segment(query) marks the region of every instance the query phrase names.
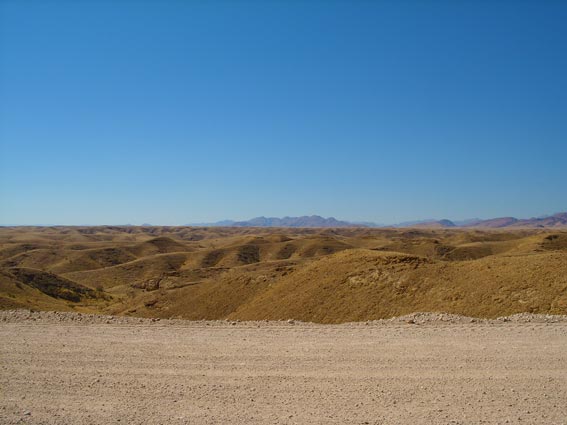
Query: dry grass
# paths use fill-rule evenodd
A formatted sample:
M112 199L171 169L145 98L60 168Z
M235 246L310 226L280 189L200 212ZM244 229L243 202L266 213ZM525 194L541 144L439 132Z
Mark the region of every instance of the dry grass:
M567 314L567 230L524 229L509 230L409 229L281 229L99 226L95 227L33 227L0 229L0 308L26 307L35 309L89 311L146 316L220 319L295 319L328 323L384 318L419 311L443 311L481 317L491 317L522 312Z

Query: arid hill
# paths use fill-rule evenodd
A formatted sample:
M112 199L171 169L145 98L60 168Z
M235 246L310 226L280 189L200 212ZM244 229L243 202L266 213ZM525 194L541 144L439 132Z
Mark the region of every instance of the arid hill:
M505 228L514 227L556 228L567 227L567 212L562 213L558 213L551 216L525 219L518 219L514 217L504 217L485 220L480 220L466 225L465 227Z
M514 230L439 228L378 229L374 228L325 228L179 227L94 226L90 227L0 227L0 308L20 308L107 313L148 317L179 317L191 319L293 319L329 323L385 318L420 311L441 311L479 317L494 317L522 312L567 314L567 231L519 228Z

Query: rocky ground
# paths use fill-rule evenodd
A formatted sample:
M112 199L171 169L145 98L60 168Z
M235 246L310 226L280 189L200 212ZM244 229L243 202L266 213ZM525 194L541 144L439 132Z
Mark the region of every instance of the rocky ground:
M0 422L40 424L225 424L304 424L311 423L396 424L567 424L567 316L516 315L491 321L444 314L418 313L390 320L337 325L319 325L294 321L264 322L155 320L148 319L18 310L0 312Z

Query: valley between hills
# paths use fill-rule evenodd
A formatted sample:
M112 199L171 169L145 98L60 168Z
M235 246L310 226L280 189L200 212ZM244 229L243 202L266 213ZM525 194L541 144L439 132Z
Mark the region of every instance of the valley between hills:
M339 323L380 319L418 312L446 312L474 317L493 318L524 312L546 314L567 314L567 229L553 229L353 228L306 228L107 226L75 227L0 227L0 308L69 311L143 317L218 320L296 320L321 323Z

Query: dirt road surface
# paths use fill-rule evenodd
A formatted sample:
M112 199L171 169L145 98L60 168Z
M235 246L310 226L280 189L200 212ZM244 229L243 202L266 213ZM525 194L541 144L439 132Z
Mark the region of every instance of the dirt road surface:
M412 323L321 325L294 323L140 321L110 318L94 322L5 319L0 325L0 422L4 424L442 424L567 424L567 322L549 323Z

